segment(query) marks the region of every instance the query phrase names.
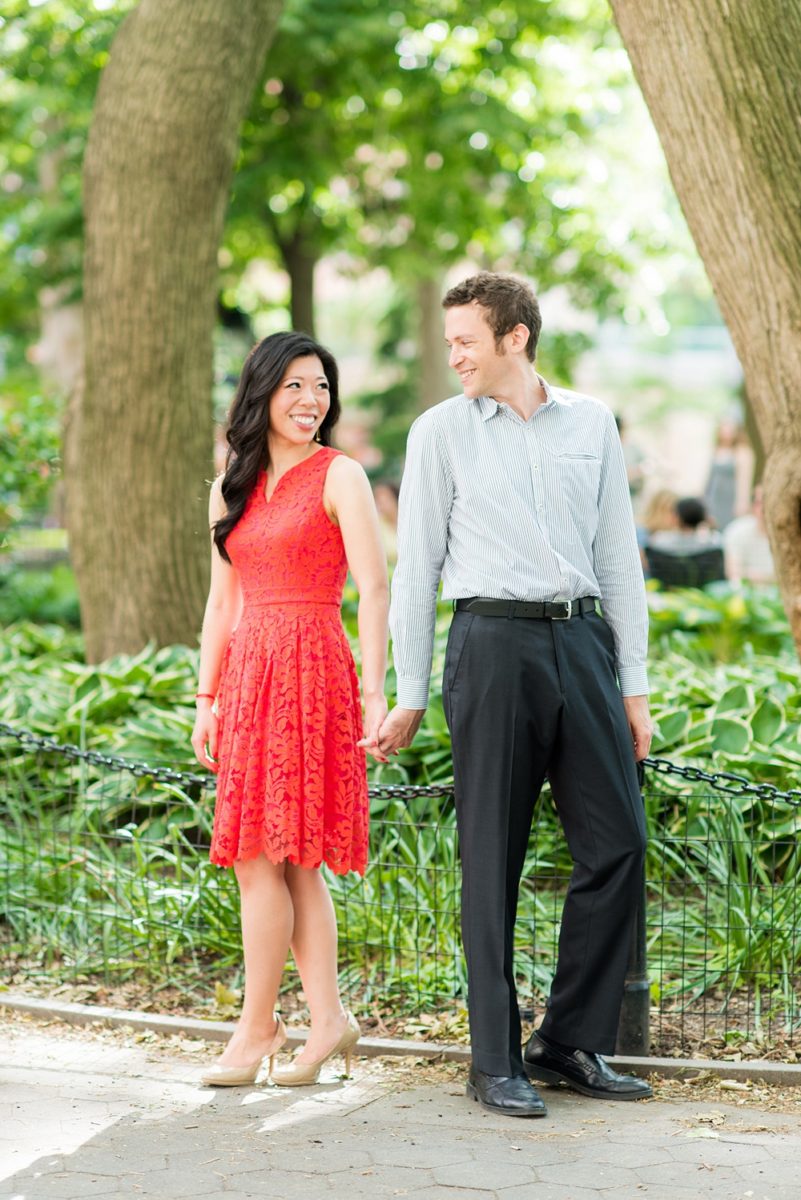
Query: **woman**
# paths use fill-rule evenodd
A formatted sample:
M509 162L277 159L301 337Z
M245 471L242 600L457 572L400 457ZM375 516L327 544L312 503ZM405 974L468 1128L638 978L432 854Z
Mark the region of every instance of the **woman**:
M717 430L704 497L707 509L717 529L722 532L735 517L745 515L749 510L754 471L754 454L749 442L747 432L738 420L729 417L721 420Z
M337 366L331 354L304 333L277 333L261 341L246 360L230 415L227 466L211 489L212 575L202 634L196 720L191 741L199 762L217 773L217 798L210 856L214 863L234 867L240 890L246 991L240 1021L220 1060L201 1077L209 1085L252 1084L266 1056L275 1082L290 1085L315 1082L323 1063L340 1052L349 1060L360 1031L354 1018L342 1008L337 980L337 935L333 905L319 868L324 861L334 872L365 871L369 814L364 749L384 761L377 748L378 731L388 708L384 699L388 596L387 573L370 486L361 466L330 447L330 433L339 415ZM307 1045L288 1066L273 1071L273 1058L287 1039L283 1022L274 1011L283 967L291 945L312 1018ZM358 681L339 612L348 567L360 591L359 622L365 714L362 728Z

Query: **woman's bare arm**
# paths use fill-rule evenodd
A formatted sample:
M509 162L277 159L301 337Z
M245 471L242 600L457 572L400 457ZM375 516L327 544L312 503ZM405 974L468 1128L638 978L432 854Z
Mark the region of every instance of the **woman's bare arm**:
M241 588L236 570L220 556L211 534L211 583L204 615L201 639L199 673L197 691L201 696L197 700L197 715L192 736L192 743L198 762L216 772L217 734L217 717L212 708L213 701L210 697L216 697L223 657L232 633L239 619L242 603ZM209 504L209 522L211 526L225 514L225 506L222 497L220 475L212 486Z
M362 685L365 709L365 736L361 744L380 761L387 761L377 748L378 732L387 710L384 688L387 662L389 592L386 561L377 514L369 482L361 466L345 456L338 456L328 470L323 499L329 514L340 526L348 564L359 593L358 624L362 663Z

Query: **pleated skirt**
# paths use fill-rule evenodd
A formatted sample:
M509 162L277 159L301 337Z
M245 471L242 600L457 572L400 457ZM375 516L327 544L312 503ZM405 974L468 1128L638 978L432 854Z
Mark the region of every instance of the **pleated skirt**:
M210 859L222 867L263 854L274 863L285 861L311 869L326 863L335 873L365 872L369 821L365 752L356 745L363 733L357 673L337 605L298 602L255 606L246 610L226 649L218 692L219 733L217 791Z

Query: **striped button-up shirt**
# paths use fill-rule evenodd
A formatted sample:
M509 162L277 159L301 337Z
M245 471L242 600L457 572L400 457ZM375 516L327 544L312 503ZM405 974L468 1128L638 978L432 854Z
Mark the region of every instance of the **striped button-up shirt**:
M398 562L393 579L390 617L399 706L418 710L427 706L438 588L441 577L444 598L482 597L536 601L597 596L614 637L618 678L623 696L648 693L646 666L648 611L622 450L612 412L599 401L543 382L547 399L526 422L508 406L485 396L471 400L459 395L432 408L418 418L410 431L399 507Z

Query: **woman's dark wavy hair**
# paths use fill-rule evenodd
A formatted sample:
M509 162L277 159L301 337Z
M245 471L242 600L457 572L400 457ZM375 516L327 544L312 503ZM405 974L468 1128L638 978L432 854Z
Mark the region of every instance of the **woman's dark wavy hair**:
M214 524L214 541L221 556L230 562L225 543L229 535L240 519L261 472L269 467L267 436L269 424L269 403L293 360L303 357L318 356L329 385L330 407L315 437L324 445L330 445L332 430L340 416L338 367L332 354L307 334L299 332L281 332L266 337L253 348L244 364L230 412L226 436L228 443L225 471L221 487L227 513Z

